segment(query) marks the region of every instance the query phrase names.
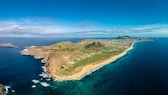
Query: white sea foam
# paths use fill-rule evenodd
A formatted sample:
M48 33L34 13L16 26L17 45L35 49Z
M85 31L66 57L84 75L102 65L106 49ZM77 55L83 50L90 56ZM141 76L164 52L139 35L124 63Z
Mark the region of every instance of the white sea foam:
M42 58L41 63L45 63L43 59Z
M32 88L35 88L36 86L37 85L32 85Z
M39 83L41 81L34 79L31 81L35 84Z
M45 66L40 67L42 68L45 73L47 70Z
M49 81L52 79L48 78L45 80Z
M12 87L10 86L5 85L7 86L4 87L6 92L5 91L6 95L8 93L10 88Z
M55 86L50 86L54 89L57 89L57 87Z
M15 90L11 90L12 93L15 93Z
M44 78L47 78L48 76L45 72L42 72L42 73L38 75Z
M43 87L47 87L51 85L46 82L40 82L40 83Z

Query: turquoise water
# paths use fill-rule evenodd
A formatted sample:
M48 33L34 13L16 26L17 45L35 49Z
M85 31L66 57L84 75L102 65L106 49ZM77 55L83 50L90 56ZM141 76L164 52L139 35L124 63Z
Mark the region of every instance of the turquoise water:
M75 42L83 39L56 39L52 38L48 39L36 38L32 39L20 38L1 38L0 42L11 42L19 46L19 48L0 48L0 65L1 63L0 70L0 83L12 86L8 94L9 95L168 95L168 51L168 47L167 38L161 38L157 40L153 41L149 41L137 43L134 45L134 49L130 51L124 56L116 61L111 63L96 71L82 79L77 81L73 81L57 82L52 80L48 81L44 78L40 77L39 75L42 71L41 67L43 64L39 61L30 56L21 56L19 52L21 50L26 46L33 45L47 45L58 42L64 40L62 41L70 40ZM35 83L32 83L33 78L49 84L48 88L43 86L39 83L37 83L35 88L30 87ZM11 92L12 89L14 89L15 93Z

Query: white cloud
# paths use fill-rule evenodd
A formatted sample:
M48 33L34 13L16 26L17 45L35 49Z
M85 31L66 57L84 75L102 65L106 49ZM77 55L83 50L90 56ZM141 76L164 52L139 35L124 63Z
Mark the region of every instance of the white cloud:
M20 36L25 35L30 35L34 36L34 35L38 36L53 35L60 33L62 33L66 30L64 29L69 29L58 25L56 25L56 23L51 19L43 17L44 18L31 18L33 19L28 18L24 18L17 20L0 20L0 36L16 35Z
M25 34L30 35L35 35L39 36L42 35L40 36L47 35L52 35L56 34L63 33L64 29L63 31L63 28L60 28L56 26L54 27L55 26L50 27L46 27L36 26L24 26L14 25L12 26L0 28L0 36L1 34L5 35L6 33L6 35L10 34L17 35L24 35L22 34L27 35Z
M16 25L18 23L16 21L8 20L10 21L6 20L0 20L0 27L3 27L11 25Z
M143 25L135 26L132 28L129 29L132 30L150 30L148 29L152 30L150 29L156 29L167 28L168 26L168 24L150 24L146 25Z
M103 34L106 35L121 34L134 34L136 35L141 34L145 35L156 34L156 35L160 34L164 35L164 34L168 36L168 24L155 24L145 25L127 26L119 26L122 28L114 29L109 29L109 28L105 30L104 29L100 30L100 28L98 29L94 28L96 27L91 27L87 28L84 26L88 25L89 22L87 22L78 26L70 26L70 25L67 27L60 25L59 25L57 21L48 18L42 17L44 18L31 18L33 19L27 18L23 18L19 20L0 20L0 36L6 36L11 35L24 36L28 35L29 36L52 36L64 34L71 35L69 34L86 35L95 35L99 34L99 35ZM85 27L84 28L82 27L81 26L81 25Z

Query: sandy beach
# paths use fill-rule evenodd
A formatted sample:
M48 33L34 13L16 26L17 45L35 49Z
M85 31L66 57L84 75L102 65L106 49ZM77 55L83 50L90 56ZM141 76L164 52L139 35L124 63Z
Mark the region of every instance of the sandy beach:
M83 67L81 71L72 75L68 76L64 76L62 77L63 76L50 75L53 77L58 81L73 80L79 80L89 74L96 70L97 70L102 67L110 63L115 61L125 55L126 55L129 50L133 49L133 47L135 43L136 42L132 43L132 45L127 49L123 52L117 55L113 56L110 58L106 60L101 61L103 62L97 63L93 63L89 65L87 65L84 67Z

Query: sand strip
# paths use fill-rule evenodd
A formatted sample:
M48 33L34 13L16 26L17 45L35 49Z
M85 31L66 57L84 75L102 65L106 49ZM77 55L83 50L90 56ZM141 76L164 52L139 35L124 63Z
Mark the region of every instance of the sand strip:
M126 55L129 50L133 49L133 47L135 43L131 43L133 44L127 49L121 53L117 55L113 56L110 58L106 60L96 64L92 64L84 66L80 72L79 70L79 72L69 76L58 76L54 75L51 77L53 77L58 81L73 80L79 80L89 74L96 70L97 70L102 67L106 65L115 61L125 55Z

